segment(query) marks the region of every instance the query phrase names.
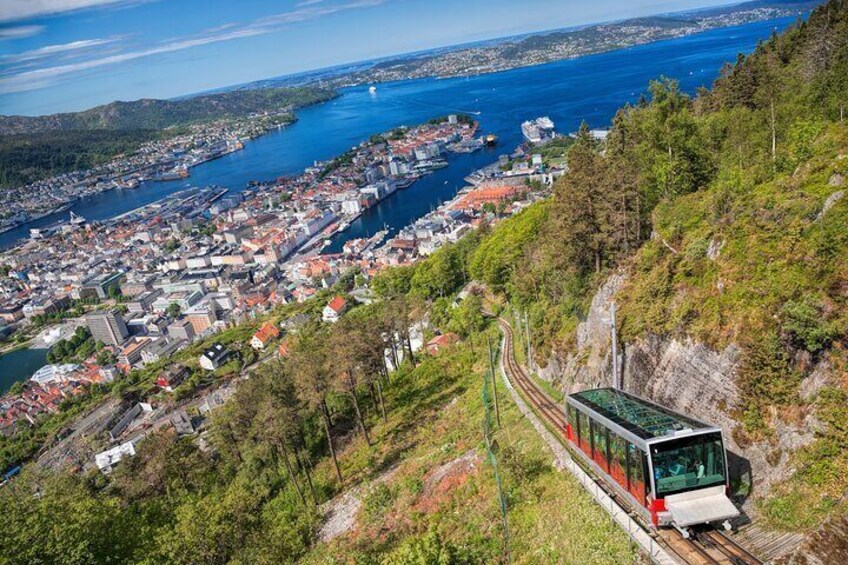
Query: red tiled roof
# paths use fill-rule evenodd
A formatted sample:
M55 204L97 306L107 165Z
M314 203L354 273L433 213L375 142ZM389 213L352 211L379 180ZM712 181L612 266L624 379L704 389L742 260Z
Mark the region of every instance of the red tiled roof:
M447 334L442 334L435 337L429 341L426 346L426 350L431 354L437 354L443 348L456 343L461 339L456 333L445 333Z
M336 296L327 304L331 309L337 313L341 313L347 304L345 299L340 296Z
M272 339L278 337L280 333L279 329L274 325L267 321L254 335L254 337L260 340L264 344L268 342Z

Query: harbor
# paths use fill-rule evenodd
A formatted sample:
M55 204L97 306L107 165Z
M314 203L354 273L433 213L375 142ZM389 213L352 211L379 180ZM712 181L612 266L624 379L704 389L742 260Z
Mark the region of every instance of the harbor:
M522 133L515 125L540 116L549 116L561 131L575 131L584 119L592 128L606 125L621 102L635 103L651 79L664 75L680 77L681 88L688 92L710 84L716 75L698 69L718 69L724 61L735 59L737 53L752 49L761 35L791 23L792 17L749 24L740 28L716 29L691 37L678 38L607 53L480 76L439 80L431 79L383 83L372 95L365 86L342 89L342 96L322 104L298 110L298 121L281 129L274 128L244 145L244 149L192 167L189 179L140 183L136 189L90 194L74 202L70 209L90 220L100 221L153 202L190 185L228 187L233 194L246 189L251 179L270 179L299 174L315 161L333 158L378 131L388 131L402 124L419 123L440 114L467 112L480 122L481 130L497 137L497 147L515 147L522 142ZM465 177L494 160L487 149L468 154L455 154L449 167L433 174L454 173L448 186L432 186L426 191L417 191L418 181L406 192L416 201L401 206L394 194L352 224L347 231L352 238L366 237L381 229L384 223L395 230L427 212L461 188ZM67 211L50 215L0 234L0 247L8 247L28 237L30 227L41 227L67 217ZM696 41L698 52L687 52Z

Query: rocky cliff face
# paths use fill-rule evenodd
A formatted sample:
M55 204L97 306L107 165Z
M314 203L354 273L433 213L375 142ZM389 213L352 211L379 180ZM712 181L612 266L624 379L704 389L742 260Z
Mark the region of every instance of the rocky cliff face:
M739 401L739 391L736 385L736 374L740 359L740 351L734 344L719 352L690 338L680 339L648 334L636 342L622 344L619 352L624 390L722 427L727 445L732 477L749 486L751 494L762 497L776 481L787 478L794 470L790 468L789 456L793 451L813 440L816 421L812 416L801 417L799 423L779 423L773 440L741 445L733 431L739 426L733 415ZM599 386L610 386L612 369L609 305L627 277L616 274L608 279L595 296L586 320L579 325L577 332L577 351L562 358L551 359L545 369L539 372L543 378L558 383L566 393Z

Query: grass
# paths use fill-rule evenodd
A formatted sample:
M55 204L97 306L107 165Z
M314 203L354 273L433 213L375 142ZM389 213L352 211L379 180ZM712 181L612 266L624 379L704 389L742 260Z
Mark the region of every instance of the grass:
M546 393L550 397L559 403L563 402L565 397L562 391L558 389L551 383L541 378L535 373L531 373L531 377L534 383Z
M387 391L388 423L382 424L372 415L373 448L368 449L358 436L341 452L341 462L347 485L373 479L391 468L394 472L386 484L368 489L354 531L329 543L316 546L305 559L304 563L327 563L350 562L367 563L404 561L410 546L418 544L429 535L437 537L464 558L477 562L499 561L504 553L504 538L493 471L485 456L482 431L484 411L481 389L486 363L483 355L485 339L478 334L473 354L467 342L438 357L425 358L417 369L401 371ZM513 562L619 563L632 561L633 553L625 534L611 524L606 515L572 477L553 468L549 451L527 420L522 417L503 385L498 381L503 429L494 433L506 501ZM433 479L434 470L449 464L458 466L440 481ZM325 463L318 469L322 482L331 479L331 471ZM495 337L494 324L488 330Z

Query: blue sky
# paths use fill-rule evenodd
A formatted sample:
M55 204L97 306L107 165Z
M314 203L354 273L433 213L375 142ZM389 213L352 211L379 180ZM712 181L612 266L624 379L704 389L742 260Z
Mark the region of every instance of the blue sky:
M114 100L132 100L144 97L167 98L245 82L366 59L520 33L735 2L731 0L301 0L272 1L238 0L0 0L0 114L38 114L78 110Z

